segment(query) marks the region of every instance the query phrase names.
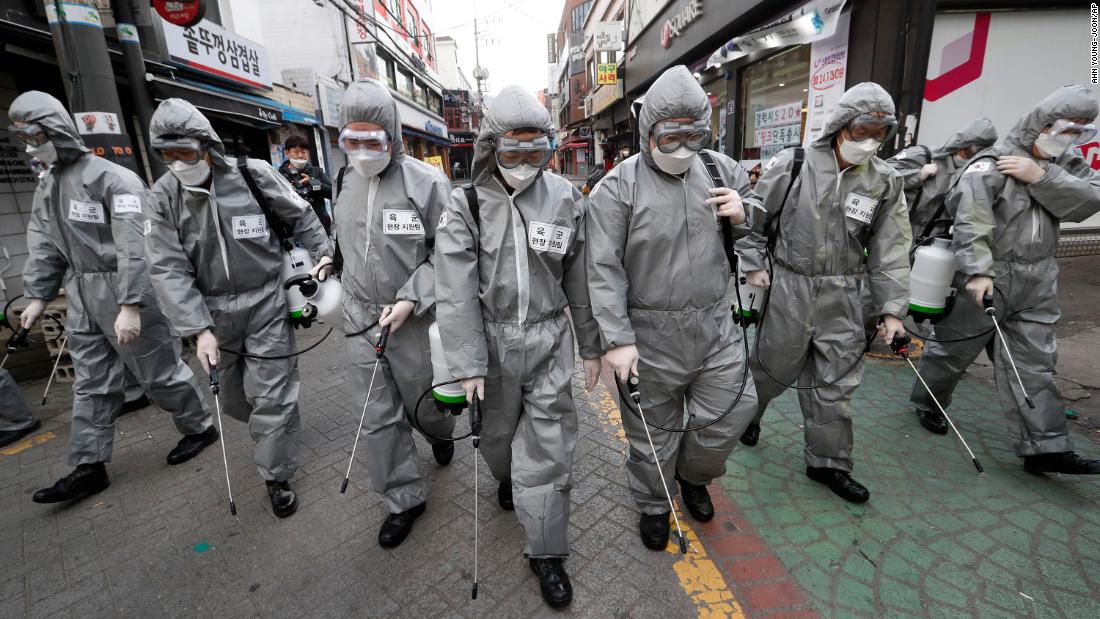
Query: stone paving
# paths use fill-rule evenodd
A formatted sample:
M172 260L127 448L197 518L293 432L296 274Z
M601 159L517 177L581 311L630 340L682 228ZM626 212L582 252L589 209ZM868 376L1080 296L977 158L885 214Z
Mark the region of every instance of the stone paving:
M577 594L568 614L593 617L1028 616L1100 617L1095 568L1100 562L1100 488L1094 480L1025 475L1005 440L990 384L968 376L957 394L954 417L987 470L979 477L954 438L925 434L905 404L913 376L907 366L871 359L856 403L857 477L871 488L872 500L862 507L844 504L802 474L800 415L791 393L778 399L766 417L760 445L736 450L722 484L711 487L720 517L704 525L685 519L696 553L652 552L641 546L622 465L625 449L614 400L603 386L585 394L575 380L581 423L574 470L571 573ZM109 490L68 507L34 505L29 495L66 473L68 389L57 389L46 407L34 407L46 425L33 441L0 450L0 616L213 616L556 616L542 604L535 579L522 559L522 533L513 515L496 507L494 482L484 466L479 467L481 550L479 599L471 602L473 521L472 448L463 441L451 466L439 469L419 438L420 460L430 479L429 509L403 546L383 551L374 540L384 510L366 486L365 462L358 457L347 494L338 494L359 413L351 408L346 395L343 344L334 337L302 359L302 468L293 482L303 506L286 521L272 517L262 482L251 464L251 443L243 425L227 419L227 443L239 517L229 515L218 446L183 466L167 467L163 458L178 438L167 416L151 408L120 418ZM1100 447L1075 428L1079 451L1100 456ZM37 405L44 382L23 385L29 401Z

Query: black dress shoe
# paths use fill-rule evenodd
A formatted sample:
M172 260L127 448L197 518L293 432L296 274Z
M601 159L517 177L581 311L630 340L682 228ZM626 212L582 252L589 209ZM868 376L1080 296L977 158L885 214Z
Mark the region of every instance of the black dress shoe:
M1100 474L1100 460L1087 459L1071 451L1066 452L1043 454L1024 457L1024 467L1028 472L1037 474L1050 472L1068 474Z
M573 593L570 580L564 569L564 560L560 558L529 558L530 569L535 573L539 580L541 594L545 602L552 608L561 608L570 604Z
M672 512L665 512L661 514L641 514L639 521L639 530L643 543L648 549L661 551L666 548L669 540L670 532L670 525L669 520Z
M498 485L497 496L499 506L506 511L514 511L513 497L511 484L502 482Z
M393 548L401 544L411 532L415 520L426 511L426 503L422 503L410 509L396 514L389 514L385 519L379 531L378 538L379 545L384 548Z
M697 521L704 522L710 521L714 515L713 505L708 491L706 485L696 485L686 482L677 475L676 479L680 487L682 501L688 511Z
M755 446L759 440L760 430L760 424L752 421L746 428L739 440L743 444L747 446Z
M98 463L78 465L74 471L67 476L62 478L52 486L38 491L34 494L32 500L37 503L54 503L78 500L97 493L107 488L110 484L103 462Z
M186 435L180 439L176 447L171 450L166 458L169 465L176 465L181 464L195 457L204 449L218 440L219 436L217 428L212 425L200 433Z
M454 452L455 450L453 442L445 442L447 443L433 444L432 447L433 455L437 463L441 466L445 466L449 464L453 458Z
M807 467L806 474L809 478L827 486L836 494L847 501L855 503L862 503L867 501L870 495L868 489L853 479L848 472L837 469L821 467Z
M30 427L19 430L0 431L0 448L5 447L14 443L35 432L41 428L42 424L40 420L35 419Z
M929 431L936 434L944 435L948 433L949 429L947 418L940 411L928 411L917 408L916 413L919 421L922 426Z
M150 405L150 401L147 396L143 394L138 398L134 400L124 402L120 410L119 415L120 416L148 407Z
M296 512L298 506L295 493L290 489L288 481L267 481L266 484L274 515L280 518L284 518L288 517Z

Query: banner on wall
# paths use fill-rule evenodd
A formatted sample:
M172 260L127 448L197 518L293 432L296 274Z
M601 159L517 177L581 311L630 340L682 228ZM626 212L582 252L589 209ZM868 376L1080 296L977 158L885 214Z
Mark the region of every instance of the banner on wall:
M837 31L846 0L813 0L773 22L729 41L709 57L706 66L711 68L758 51L800 44L805 44L832 37Z
M815 41L811 45L810 72L807 88L808 97L806 127L803 138L803 146L808 147L823 131L826 120L835 108L839 99L845 90L848 51L849 15L845 13L839 16L834 34L827 38Z

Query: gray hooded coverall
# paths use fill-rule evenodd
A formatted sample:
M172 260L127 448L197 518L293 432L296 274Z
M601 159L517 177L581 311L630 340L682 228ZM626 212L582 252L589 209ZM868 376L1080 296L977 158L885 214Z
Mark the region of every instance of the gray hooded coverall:
M432 374L428 330L434 319L435 277L432 258L436 224L450 198L450 183L436 168L403 154L400 121L396 103L385 86L373 80L359 80L350 86L340 102L340 125L366 120L384 127L392 143L391 164L375 177L365 178L350 166L344 169L334 209L334 225L344 262L342 275L344 316L350 334L376 323L384 306L403 299L415 303L414 313L390 338L371 393L372 404L367 406L363 435L372 486L382 497L390 513L401 513L426 501L426 484L416 458L416 450L409 424L419 397L431 388ZM376 358L373 341L378 329L374 327L361 336L348 338L349 390L356 412L363 409ZM418 416L421 427L434 436L449 437L453 433L454 417L440 412L429 397L425 399Z
M1055 326L1061 314L1057 291L1058 268L1055 255L1061 221L1082 221L1100 211L1100 174L1093 170L1074 147L1055 160L1036 160L1047 171L1036 183L1024 184L997 171L996 157L1008 155L1034 158L1032 147L1041 130L1059 119L1096 118L1099 105L1090 90L1082 86L1066 86L1054 92L1018 121L1003 143L972 158L946 202L955 215L953 246L959 271L956 280L959 298L952 312L934 327L936 339L960 339L988 331L984 337L951 343L927 342L918 369L943 406L947 406L962 374L995 335L990 320L962 288L972 275L992 276L999 293L994 293L995 312L1021 377L1036 408L1028 408L1000 343L996 342L995 373L1002 409L1017 456L1025 456L1072 451L1063 403L1053 376L1056 360ZM915 383L910 400L924 411L936 410L923 386Z
M163 101L151 118L150 136L157 139L170 135L197 138L209 152L213 164L209 189L183 186L171 172L156 181L148 214L146 242L152 282L174 330L186 337L211 329L221 348L266 357L293 354L296 348L281 280L282 250L274 231L268 230L261 210L233 161L226 159L224 146L207 119L193 105L179 98ZM263 478L269 481L287 481L296 469L299 383L296 358L269 360L240 357L222 350L220 357L221 406L226 413L249 424L249 433L256 444L255 461ZM311 206L296 194L285 179L266 161L248 159L248 168L277 216L292 226L295 239L306 247L315 263L332 252L330 243Z
M827 122L823 134L806 149L804 165L786 203L782 204L790 180L793 157L792 148L781 152L769 162L755 190L763 199L768 215L767 227L778 217L778 230L771 257L771 285L751 365L759 399L758 421L771 401L796 381L805 386L829 385L797 392L805 420L806 466L851 471L853 435L849 410L852 395L862 380L862 362L843 378L835 379L855 362L866 344L859 295L861 286L869 286L875 315L904 316L909 296L909 251L912 241L901 177L878 157L840 171L833 146L834 136L859 114L881 111L892 114L895 108L888 94L877 84L864 82L845 91ZM755 222L752 235L738 240L737 245L746 272L765 268L766 227Z
M756 391L747 366L742 333L734 323L727 294L730 271L714 206L705 203L714 185L701 158L696 156L689 171L680 176L668 175L655 165L649 145L652 126L660 120L675 118L710 118L710 105L705 93L685 66L675 66L659 77L646 94L639 118L640 152L622 162L603 178L591 196L587 218L589 279L594 314L607 346L637 345L640 390L646 420L667 427L684 427L685 404L693 426L714 420L734 402L744 382L744 392L733 411L721 422L700 430L681 434L654 429L651 433L663 471L672 472L690 484L705 485L725 473L725 463L739 437L756 413ZM662 514L670 510L642 423L631 411L621 411L630 446L626 469L633 497L644 514ZM707 151L719 166L725 184L742 197L748 221L733 227L735 238L749 233L753 219L765 217L758 198L750 188L747 174L736 161L716 152Z
M85 146L72 117L60 101L45 92L29 91L14 99L8 114L15 121L40 124L56 147L58 157L35 192L27 236L29 254L24 267L24 295L29 299L53 300L64 282L67 302L67 346L76 371L69 462L73 466L111 460L115 419L124 403L127 367L156 405L170 413L180 434L199 434L212 425L212 415L206 411L198 384L190 368L181 361L181 341L171 333L152 289L147 269L144 230L150 203L148 191L141 179L128 169L93 154ZM119 344L113 327L121 305L139 305L141 326L138 338L126 346Z
M495 139L516 128L539 128L549 136L555 131L546 109L531 95L514 85L500 91L483 122L474 152L473 181L480 206L480 224L474 221L462 189L456 189L438 225L435 261L438 322L451 374L456 378L485 377L481 450L496 480L511 484L517 516L527 535L526 555L535 559L568 556L569 493L572 485L571 466L577 437L578 423L570 383L574 368L574 342L565 308L569 308L583 359L597 358L601 353L596 326L592 319L584 264L584 205L581 193L565 179L545 170L524 190L509 194L496 175Z

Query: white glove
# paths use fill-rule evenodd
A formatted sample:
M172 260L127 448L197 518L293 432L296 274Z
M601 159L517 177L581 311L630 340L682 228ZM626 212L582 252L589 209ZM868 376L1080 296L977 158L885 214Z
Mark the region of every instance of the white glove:
M196 342L196 350L197 356L204 369L209 373L211 365L217 365L219 361L219 352L217 339L211 331L208 329L198 335Z
M879 327L879 332L887 345L892 344L895 335L901 336L905 336L905 330L902 321L896 317L890 314L886 314L881 317L881 323Z
M630 374L637 375L638 357L638 352L635 345L631 344L613 348L606 352L603 359L611 366L614 373L625 383L628 379Z
M29 329L40 319L44 312L46 307L46 301L39 299L32 299L27 307L23 311L21 315L20 323L23 328Z
M938 165L934 162L922 166L920 170L919 175L921 182L924 182L928 178L937 174L938 170Z
M484 377L479 376L460 380L460 383L466 394L467 403L473 403L475 392L479 400L484 400L484 384L485 382Z
M333 259L328 256L324 256L319 260L318 264L313 267L310 272L311 277L319 281L325 281L333 268Z
M391 306L385 306L378 322L379 327L384 327L389 325L391 334L396 332L413 313L415 306L413 302L406 300L401 300Z
M726 217L730 219L730 223L736 225L742 224L746 221L746 217L743 202L737 191L727 187L711 188L710 193L714 195L705 201L706 204L717 207L716 214L720 217Z
M136 340L140 333L141 323L139 310L136 305L121 305L120 310L115 322L114 327L119 344L126 345Z
M766 288L770 287L770 277L767 270L761 269L760 270L750 271L745 274L746 282L751 285L761 288Z

